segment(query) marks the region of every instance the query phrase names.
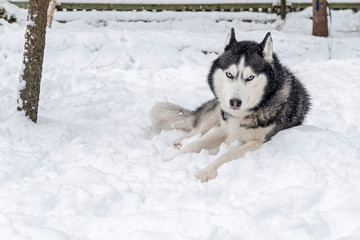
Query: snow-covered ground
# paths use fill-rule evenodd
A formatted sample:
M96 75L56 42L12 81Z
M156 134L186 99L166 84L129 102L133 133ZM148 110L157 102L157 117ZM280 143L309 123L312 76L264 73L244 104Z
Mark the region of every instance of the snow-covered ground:
M124 13L113 12L97 13L55 13L55 19L69 21L65 23L54 22L52 30L48 28L38 124L33 124L16 111L17 86L23 51L26 11L5 6L18 17L19 23L9 24L0 18L0 238L10 240L92 240L145 239L160 240L183 239L316 240L360 240L360 12L342 11L333 12L332 33L332 60L328 59L328 39L311 36L311 9L289 15L285 23L275 15L256 13ZM236 28L238 40L262 40L268 30L272 33L275 51L306 85L312 96L312 109L304 125L281 132L260 149L221 167L217 179L201 184L193 175L217 157L204 151L198 154L186 154L171 162L162 161L176 152L171 142L182 135L182 131L153 132L148 117L149 110L156 102L166 100L192 108L213 97L205 81L209 66L223 46L227 32L231 26ZM222 145L221 153L232 146ZM249 24L242 19L254 19ZM261 19L275 20L264 23Z

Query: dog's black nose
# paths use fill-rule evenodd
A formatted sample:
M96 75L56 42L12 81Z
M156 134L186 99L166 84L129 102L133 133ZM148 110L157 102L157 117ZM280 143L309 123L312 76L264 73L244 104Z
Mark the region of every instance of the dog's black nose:
M238 110L240 108L242 101L240 99L234 98L232 99L230 99L230 107L235 110Z

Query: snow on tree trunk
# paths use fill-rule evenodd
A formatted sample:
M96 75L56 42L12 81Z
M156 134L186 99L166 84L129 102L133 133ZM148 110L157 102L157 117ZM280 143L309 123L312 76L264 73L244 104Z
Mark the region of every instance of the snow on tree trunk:
M327 37L328 35L327 13L327 5L326 0L313 0L313 34L314 36L318 36Z
M19 81L20 81L18 88L19 92L18 103L17 109L20 111L24 110L26 116L28 116L33 122L37 122L38 109L40 90L40 84L42 75L43 55L44 57L45 40L47 17L47 12L49 1L47 0L30 0L27 19L27 24L25 36L25 41L22 72L21 72Z

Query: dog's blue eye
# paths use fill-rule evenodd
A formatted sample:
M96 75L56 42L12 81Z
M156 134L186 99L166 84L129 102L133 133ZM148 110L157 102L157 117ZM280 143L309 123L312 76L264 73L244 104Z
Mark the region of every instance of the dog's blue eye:
M231 79L233 78L233 75L231 73L227 72L226 71L226 76Z
M246 81L250 81L254 79L255 77L253 75L249 76L246 80Z

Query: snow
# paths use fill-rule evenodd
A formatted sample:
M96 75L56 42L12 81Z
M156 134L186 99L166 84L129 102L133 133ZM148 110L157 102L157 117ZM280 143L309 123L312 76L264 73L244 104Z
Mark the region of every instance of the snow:
M11 24L0 18L0 239L72 240L119 239L196 239L341 240L360 239L360 94L360 32L360 12L344 11L332 11L332 60L328 59L328 39L311 36L311 8L299 13L289 13L285 23L276 15L257 13L181 13L55 12L55 20L67 20L67 24L54 21L52 29L48 29L40 100L38 124L34 124L16 111L18 77L21 69L26 19L26 11L12 8L20 22ZM177 152L171 142L184 134L180 131L164 131L158 134L151 129L148 113L156 102L168 100L192 109L213 97L205 81L209 66L223 46L230 27L235 27L237 39L261 41L269 30L272 34L275 49L283 63L287 64L303 82L311 93L313 105L304 125L278 133L258 150L247 154L244 158L226 164L219 169L217 178L207 183L201 183L193 176L217 157L207 151L184 155L169 162L163 162ZM219 155L231 148L223 143ZM266 22L258 19L275 19ZM242 22L251 18L254 22Z

